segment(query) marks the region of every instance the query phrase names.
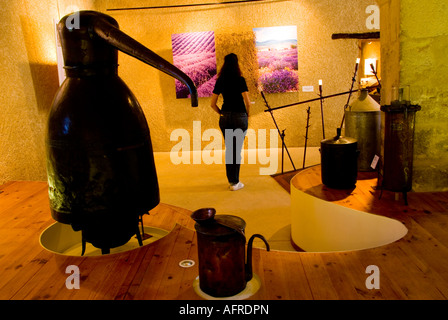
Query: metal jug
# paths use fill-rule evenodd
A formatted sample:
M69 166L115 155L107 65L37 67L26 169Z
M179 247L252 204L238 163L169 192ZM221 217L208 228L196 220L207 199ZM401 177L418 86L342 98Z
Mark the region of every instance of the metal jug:
M212 208L203 208L193 212L191 217L196 221L195 228L197 232L198 248L199 270L199 285L201 290L210 296L219 297L227 297L236 295L246 288L247 282L251 280L253 276L252 265L252 248L253 240L257 237L264 241L268 252L270 249L269 244L263 236L258 234L253 234L248 243L247 250L247 260L245 250L246 240L244 232L246 224L244 220L236 216L228 215L216 215L216 210Z
M118 75L118 49L162 71L186 84L191 92L192 106L197 106L197 92L192 80L180 70L121 31L116 20L105 14L93 11L81 11L62 18L57 27L63 51L66 78L56 94L49 114L46 141L49 198L52 217L59 222L71 225L75 231L82 230L82 238L107 253L109 249L125 244L133 235L138 234L139 218L160 202L158 183L149 128L144 114L136 98ZM74 17L79 20L73 26L68 21Z

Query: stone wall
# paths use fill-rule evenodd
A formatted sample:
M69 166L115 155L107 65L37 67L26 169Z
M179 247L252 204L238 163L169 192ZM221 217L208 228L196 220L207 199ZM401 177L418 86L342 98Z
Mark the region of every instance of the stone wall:
M422 109L416 115L414 154L413 191L448 191L448 67L445 61L448 50L448 25L445 20L448 15L448 4L443 0L420 1L412 0L380 0L381 14L381 36L383 75L382 104L390 103L391 86L404 87L409 86L411 103L420 105Z

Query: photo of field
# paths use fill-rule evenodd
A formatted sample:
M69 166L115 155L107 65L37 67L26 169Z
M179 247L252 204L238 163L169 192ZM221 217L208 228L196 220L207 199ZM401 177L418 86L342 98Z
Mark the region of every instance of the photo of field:
M259 70L258 84L259 90L268 93L291 92L298 91L299 86L298 67L297 36L297 26L279 26L281 27L253 28L256 39L256 46Z
M173 34L172 37L173 64L188 75L193 81L197 88L199 97L207 97L211 96L216 80L217 71L215 49L215 39L213 30L205 32L200 32ZM176 87L176 98L189 98L189 90L184 84L175 79Z

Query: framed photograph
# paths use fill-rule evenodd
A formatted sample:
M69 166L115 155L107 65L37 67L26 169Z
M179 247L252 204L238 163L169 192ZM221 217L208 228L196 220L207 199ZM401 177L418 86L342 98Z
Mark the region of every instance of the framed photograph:
M298 63L297 38L297 26L278 26L280 27L253 28L255 34L259 71L258 84L259 90L267 93L294 92L299 90Z
M215 48L215 38L213 30L205 32L200 32L173 34L172 37L173 64L189 76L193 81L197 88L199 97L211 97L216 80L217 74L217 70ZM189 90L184 84L175 79L176 87L176 98L189 98Z

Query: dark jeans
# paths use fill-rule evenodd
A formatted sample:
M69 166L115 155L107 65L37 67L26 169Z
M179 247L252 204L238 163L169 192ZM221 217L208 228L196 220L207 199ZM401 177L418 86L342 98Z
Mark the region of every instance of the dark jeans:
M241 153L247 129L248 129L248 117L246 113L225 113L220 116L219 125L224 137L226 150L225 153L226 173L229 183L234 184L239 183L239 176L241 160Z

